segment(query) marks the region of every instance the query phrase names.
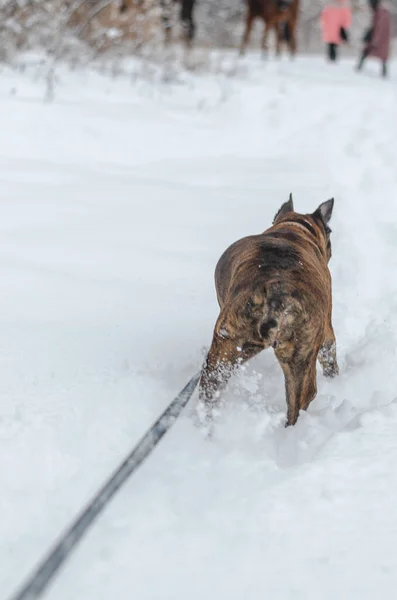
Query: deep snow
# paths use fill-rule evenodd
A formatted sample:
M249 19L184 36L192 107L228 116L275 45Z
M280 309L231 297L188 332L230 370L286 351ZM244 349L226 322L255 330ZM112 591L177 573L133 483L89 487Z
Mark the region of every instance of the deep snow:
M0 299L0 597L10 594L155 418L201 364L203 348L209 345L217 309L212 273L219 255L234 239L266 229L280 205L292 190L296 208L304 213L334 195L332 276L334 291L334 319L341 375L336 381L326 381L318 371L318 397L294 428L285 429L284 379L271 350L261 355L230 383L214 442L205 441L193 424L190 407L146 463L112 502L51 588L48 599L143 600L232 599L313 600L394 598L397 581L397 165L397 80L381 81L376 65L368 65L366 74L356 75L349 61L330 67L319 58L264 63L250 55L233 76L181 74L179 83L163 85L123 77L113 80L97 74L61 71L53 104L43 103L44 83L30 70L23 74L3 70L0 79L0 257L2 288Z

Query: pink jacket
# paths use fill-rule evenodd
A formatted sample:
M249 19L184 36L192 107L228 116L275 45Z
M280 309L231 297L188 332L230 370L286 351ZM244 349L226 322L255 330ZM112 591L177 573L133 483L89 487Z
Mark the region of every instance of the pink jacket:
M338 0L329 4L323 9L321 16L321 23L324 43L340 44L342 40L340 33L341 26L348 31L351 25L352 16L350 7L345 0Z

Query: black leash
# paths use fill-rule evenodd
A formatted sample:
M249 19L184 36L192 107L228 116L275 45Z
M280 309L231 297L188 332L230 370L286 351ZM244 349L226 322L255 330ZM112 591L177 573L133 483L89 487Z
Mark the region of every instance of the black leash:
M39 598L94 521L133 472L137 469L156 446L165 434L172 426L193 394L201 374L197 373L188 383L148 431L119 467L98 492L79 516L65 532L60 539L16 594L12 596L9 600L33 600Z

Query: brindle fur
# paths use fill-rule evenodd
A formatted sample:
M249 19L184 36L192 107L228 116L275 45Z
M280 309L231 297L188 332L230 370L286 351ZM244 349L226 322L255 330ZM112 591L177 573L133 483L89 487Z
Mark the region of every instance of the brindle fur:
M232 244L221 257L216 267L215 280L220 313L216 323L212 343L202 373L200 383L200 405L204 407L207 421L211 421L213 408L218 402L220 393L236 367L272 345L285 377L287 409L287 425L296 424L300 409L306 410L316 395L316 358L320 361L325 376L332 377L338 374L335 337L332 325L332 302L331 277L328 267L331 251L329 222L333 208L333 199L321 204L313 214L299 214L294 212L292 197L278 211L271 228L260 234L247 237Z

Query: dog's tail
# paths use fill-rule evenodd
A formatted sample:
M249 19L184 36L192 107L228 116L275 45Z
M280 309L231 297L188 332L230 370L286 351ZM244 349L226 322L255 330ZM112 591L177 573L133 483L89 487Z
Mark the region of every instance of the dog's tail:
M298 322L302 319L302 306L297 298L291 298L290 294L280 290L273 290L268 297L267 305L268 309L260 326L260 334L266 347L271 347L275 348L281 343L292 336L294 328Z
M276 339L279 328L279 321L278 316L274 315L275 316L269 316L267 320L263 321L260 327L260 334L267 346L271 346L276 347L277 343Z

